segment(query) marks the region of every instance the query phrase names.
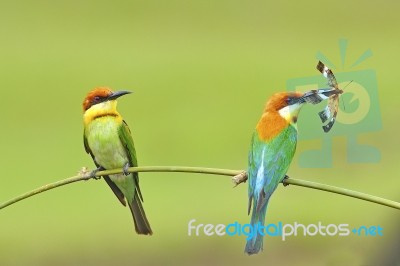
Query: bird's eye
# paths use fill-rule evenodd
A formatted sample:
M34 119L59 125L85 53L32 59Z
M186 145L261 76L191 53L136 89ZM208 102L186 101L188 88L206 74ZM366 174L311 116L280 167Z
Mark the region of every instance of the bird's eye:
M99 102L100 101L100 97L99 96L95 96L94 99L95 102Z
M287 100L288 105L291 105L295 103L296 101L296 99L292 97L288 97Z

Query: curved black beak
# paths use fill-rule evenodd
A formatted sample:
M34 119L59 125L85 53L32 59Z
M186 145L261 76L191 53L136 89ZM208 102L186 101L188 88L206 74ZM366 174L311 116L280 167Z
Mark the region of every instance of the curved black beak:
M118 91L113 93L107 97L107 100L114 100L124 95L132 93L133 92L127 91Z

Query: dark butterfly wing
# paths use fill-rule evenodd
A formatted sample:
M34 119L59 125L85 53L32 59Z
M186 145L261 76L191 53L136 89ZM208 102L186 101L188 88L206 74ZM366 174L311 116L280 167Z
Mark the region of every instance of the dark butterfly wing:
M336 118L338 111L339 102L339 98L338 94L334 94L336 95L331 96L328 101L328 105L326 107L323 111L319 112L320 120L321 118L322 123L324 123L329 120L329 122L325 125L323 127L324 132L329 132L333 126L336 120ZM338 90L339 90L338 84L335 77L333 73L325 64L320 61L319 61L316 68L322 73L325 78L327 78L329 86Z

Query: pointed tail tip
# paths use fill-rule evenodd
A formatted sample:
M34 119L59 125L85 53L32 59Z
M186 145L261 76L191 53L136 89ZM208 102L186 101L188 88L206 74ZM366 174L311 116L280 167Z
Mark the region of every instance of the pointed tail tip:
M139 230L139 229L135 227L135 230L137 234L142 235L149 235L149 236L153 235L153 232L150 227L149 227L142 229Z
M255 255L259 253L260 249L247 249L246 247L245 252L246 254L250 256L253 255Z
M245 249L245 253L248 255L254 255L259 253L262 249L261 245L257 245L256 243L251 242L247 242L246 245Z
M152 235L153 233L147 218L141 202L138 196L137 191L135 195L135 196L129 205L129 207L131 211L134 223L134 227L137 234L142 235Z

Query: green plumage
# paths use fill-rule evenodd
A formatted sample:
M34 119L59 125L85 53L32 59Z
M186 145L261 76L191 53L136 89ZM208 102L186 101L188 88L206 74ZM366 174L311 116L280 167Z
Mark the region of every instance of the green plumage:
M297 138L297 129L291 125L289 125L276 136L269 141L265 141L261 140L256 130L253 134L249 155L248 174L249 181L248 190L249 201L248 212L252 209L251 224L254 226L258 224L264 226L267 207L270 197L280 183L284 178L295 153ZM245 251L249 254L254 254L259 252L263 246L263 236L257 233L257 236L247 241Z
M127 163L131 166L137 166L136 152L130 130L125 122L111 115L106 115L94 119L85 127L84 134L84 142L86 151L90 153L96 165L105 169L123 168ZM119 174L107 176L103 177L114 193L124 206L127 201L132 213L135 225L136 232L140 234L153 234L147 219L141 202L143 199L140 190L138 173L130 173L129 175Z

